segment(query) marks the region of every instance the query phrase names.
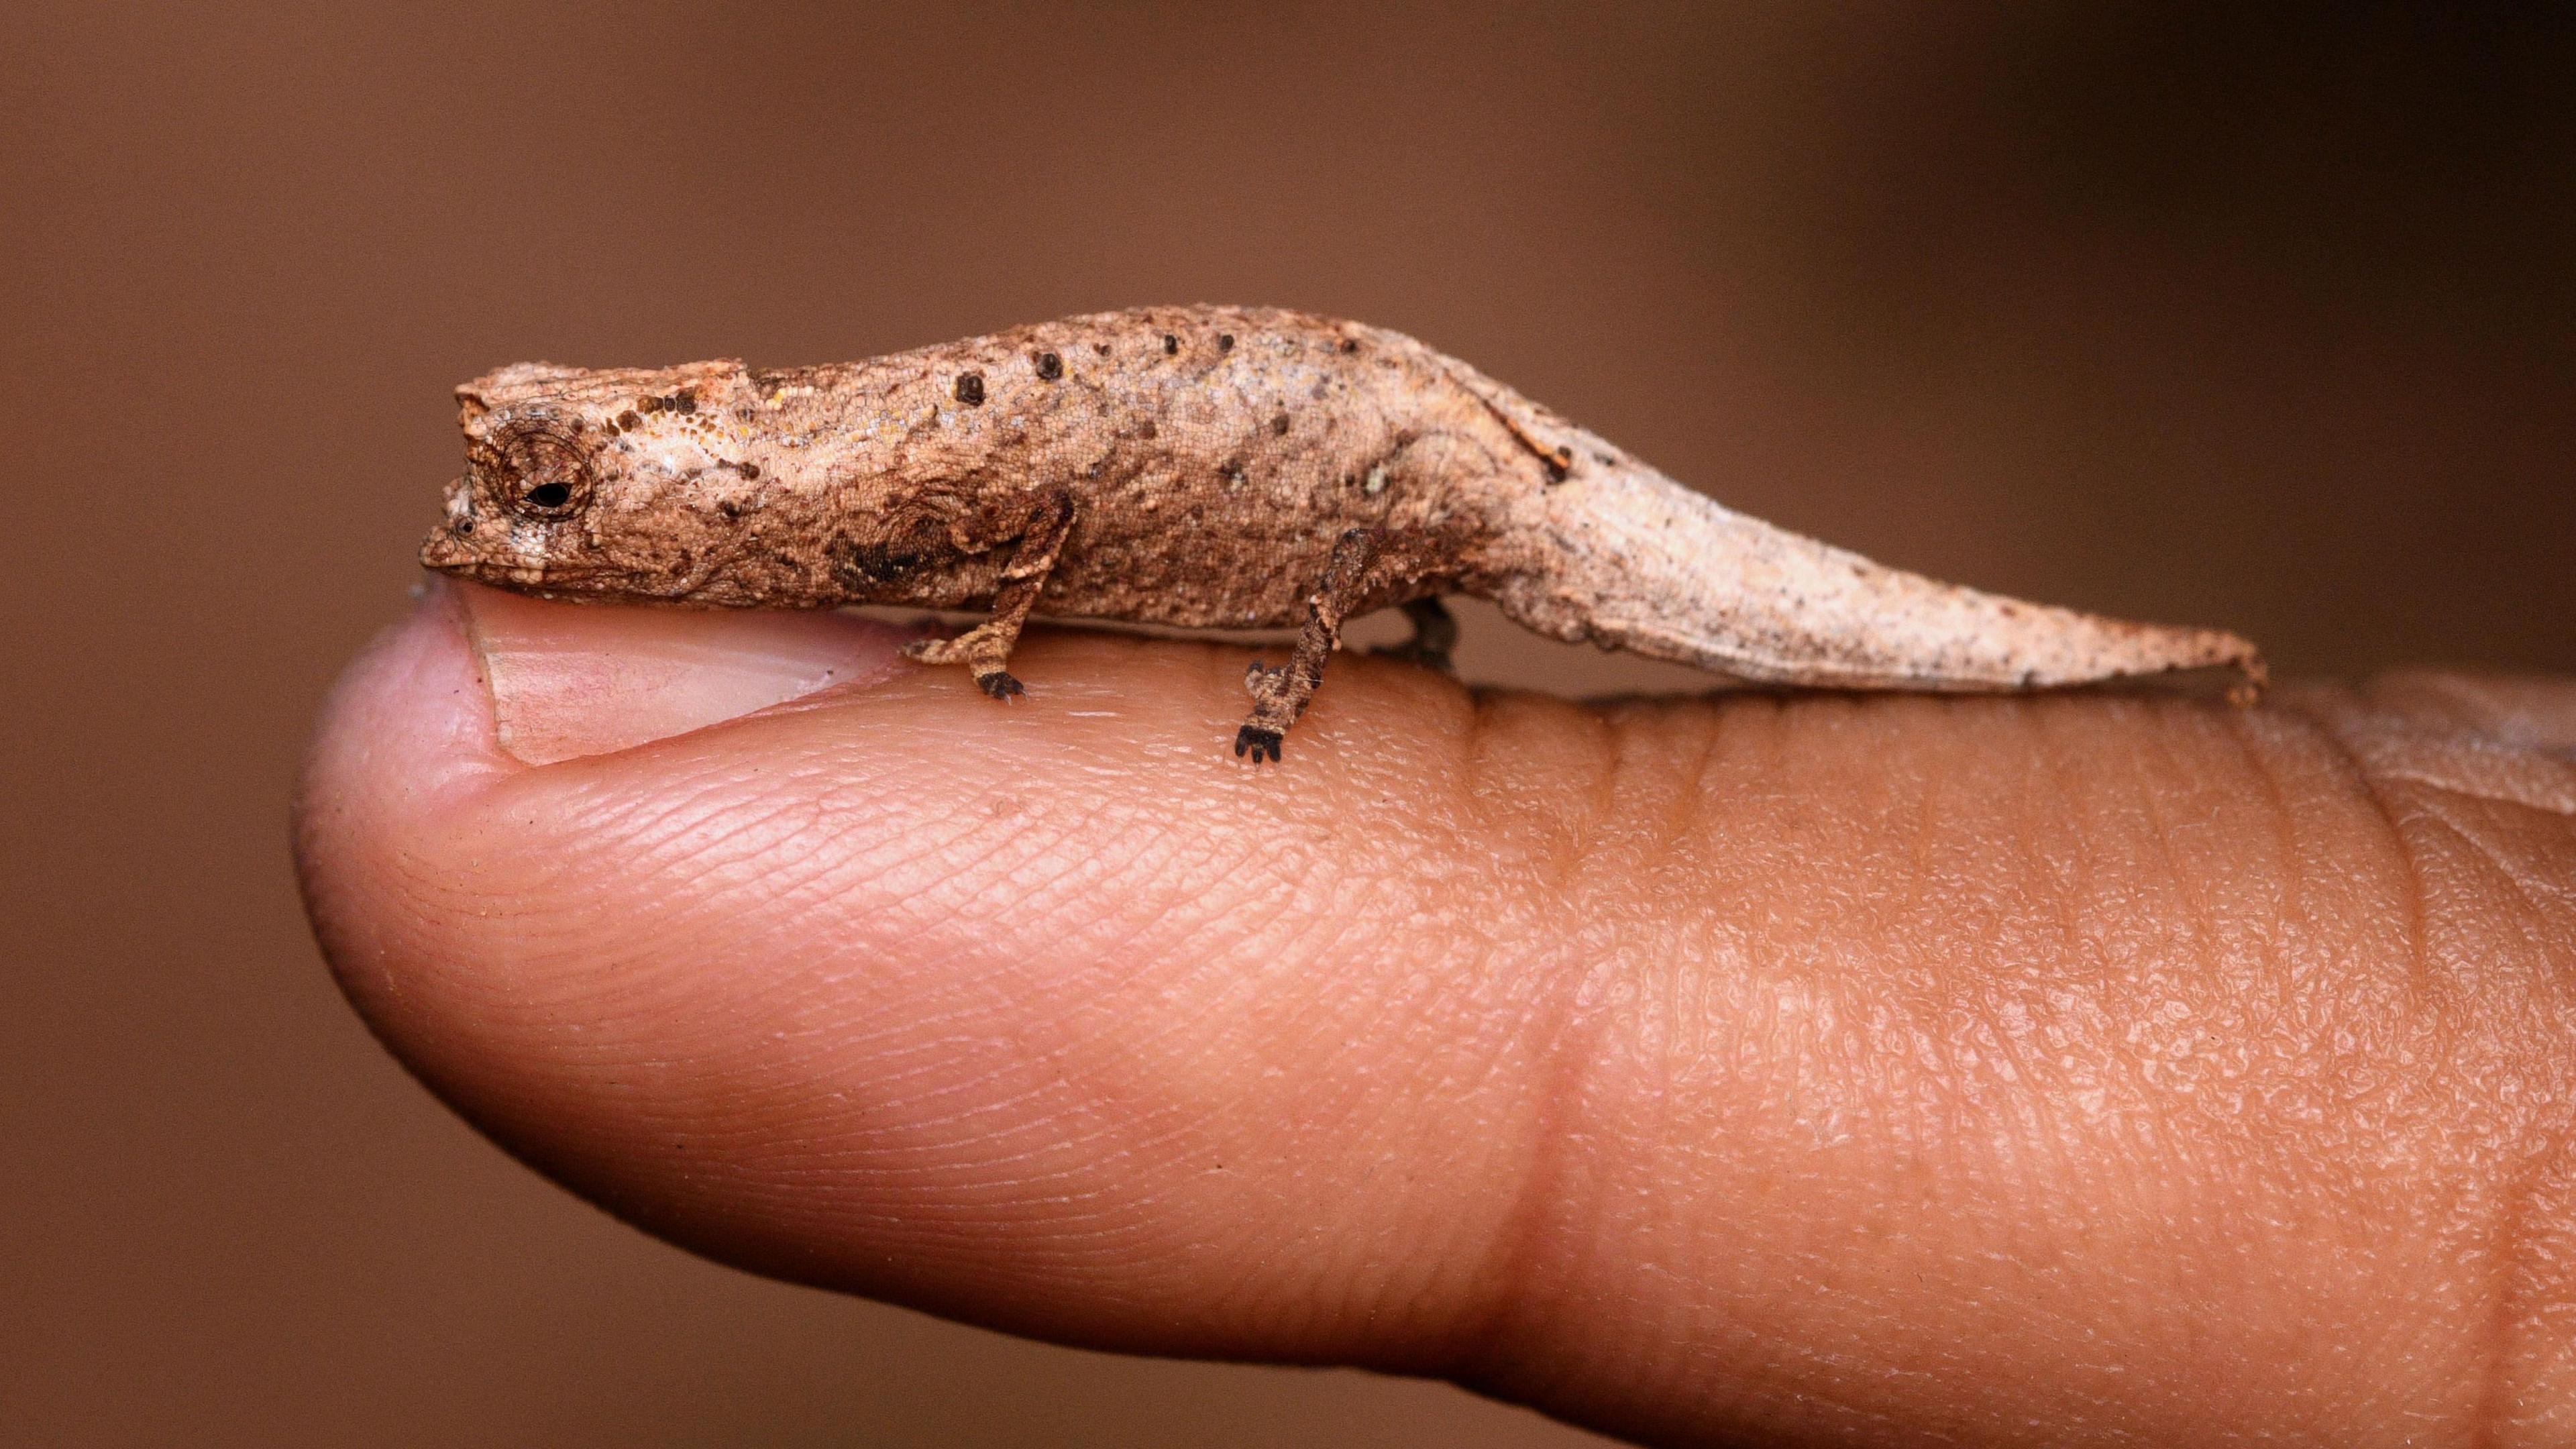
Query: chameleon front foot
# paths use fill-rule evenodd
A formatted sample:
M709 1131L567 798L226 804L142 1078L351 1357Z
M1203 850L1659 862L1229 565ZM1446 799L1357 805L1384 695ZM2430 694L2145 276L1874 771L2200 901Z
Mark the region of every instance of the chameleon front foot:
M1000 665L1007 652L1007 644L980 629L954 639L922 639L909 642L903 651L907 658L929 665L965 664L978 688L992 699L1004 700L1025 694L1024 686Z
M1290 674L1286 668L1269 667L1256 660L1247 667L1244 685L1257 704L1235 738L1235 754L1258 764L1265 757L1274 762L1281 759L1284 734L1297 713L1287 699Z

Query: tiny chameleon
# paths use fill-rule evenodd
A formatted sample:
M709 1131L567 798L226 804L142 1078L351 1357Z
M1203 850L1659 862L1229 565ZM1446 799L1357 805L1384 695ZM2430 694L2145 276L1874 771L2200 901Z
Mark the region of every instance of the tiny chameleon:
M1838 689L2018 691L2183 669L2233 666L2250 700L2266 676L2255 646L2226 631L2135 624L1991 595L1898 570L1727 509L1474 369L1400 333L1293 311L1196 305L1085 315L855 363L769 370L721 360L648 371L514 364L458 388L467 462L421 555L428 567L544 597L781 609L881 603L990 613L967 633L909 645L911 659L962 666L996 700L1024 692L1006 666L1031 614L1200 628L1299 628L1285 667L1252 664L1236 755L1277 760L1352 615L1401 606L1415 635L1398 653L1442 667L1457 633L1440 595L1481 596L1536 633L1688 664L1741 681Z

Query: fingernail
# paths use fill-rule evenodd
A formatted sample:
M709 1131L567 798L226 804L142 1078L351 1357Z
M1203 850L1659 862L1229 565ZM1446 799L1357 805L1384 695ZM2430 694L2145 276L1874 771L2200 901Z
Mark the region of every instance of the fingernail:
M734 719L829 687L865 686L895 673L907 632L872 620L826 612L697 609L546 601L462 582L449 584L463 604L467 632L490 690L499 745L510 755L534 765L627 749Z

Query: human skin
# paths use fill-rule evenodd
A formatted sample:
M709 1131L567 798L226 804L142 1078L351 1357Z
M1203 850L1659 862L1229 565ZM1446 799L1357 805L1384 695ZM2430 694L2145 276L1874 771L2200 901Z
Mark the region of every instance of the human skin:
M2576 684L2415 674L2356 688L2291 687L2253 710L2179 693L1994 698L1740 695L1591 706L1517 693L1475 694L1428 670L1350 656L1316 700L1297 771L1256 777L1211 748L1236 726L1247 649L1076 632L1031 632L1024 661L1055 683L1005 709L899 658L900 630L818 616L680 614L522 600L445 585L367 651L322 720L298 805L298 851L311 910L335 971L381 1040L451 1105L540 1171L674 1243L752 1269L1046 1338L1138 1352L1348 1364L1451 1379L1613 1433L1656 1444L2561 1444L2576 1434ZM636 679L661 674L716 717L833 679L790 703L657 740Z

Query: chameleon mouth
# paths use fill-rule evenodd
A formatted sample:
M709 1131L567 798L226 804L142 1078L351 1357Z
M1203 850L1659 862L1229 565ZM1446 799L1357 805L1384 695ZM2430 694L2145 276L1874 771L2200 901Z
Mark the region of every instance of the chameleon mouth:
M531 563L525 564L496 559L478 550L471 539L458 536L452 525L433 530L423 542L418 558L423 566L446 574L500 587L528 589L563 580L565 571Z
M521 563L495 558L476 550L472 539L458 537L451 526L441 526L425 538L418 557L423 566L448 575L517 592L551 593L561 591L592 593L613 585L615 576L603 570L562 563Z

